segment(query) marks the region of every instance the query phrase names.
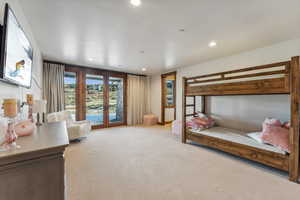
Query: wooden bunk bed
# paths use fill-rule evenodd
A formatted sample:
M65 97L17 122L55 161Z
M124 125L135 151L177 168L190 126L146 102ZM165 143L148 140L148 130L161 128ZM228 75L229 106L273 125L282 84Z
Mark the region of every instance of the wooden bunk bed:
M299 110L300 88L300 74L299 57L297 56L288 61L253 67L230 71L199 76L188 78L183 77L183 121L182 142L186 144L187 140L210 147L238 156L267 165L285 171L289 172L289 179L294 182L298 182L299 176ZM243 95L275 95L278 94L290 94L290 117L291 123L289 139L291 152L286 154L271 148L254 144L247 140L246 136L241 136L239 131L220 127L205 130L196 132L186 127L187 118L196 115L196 96L201 96L201 108L204 114L206 111L206 96ZM187 104L187 98L193 98L193 104ZM187 113L188 106L193 109L193 113Z

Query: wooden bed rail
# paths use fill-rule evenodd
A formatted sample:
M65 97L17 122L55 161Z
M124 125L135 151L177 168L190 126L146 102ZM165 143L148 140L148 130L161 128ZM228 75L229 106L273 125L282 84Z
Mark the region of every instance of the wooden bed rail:
M281 62L258 66L223 72L193 77L185 79L186 93L187 96L204 95L211 96L216 95L231 95L264 94L286 94L290 93L290 71L291 61L284 61L286 62Z
M288 74L290 69L290 61L284 61L286 62L281 62L258 66L245 68L241 69L228 71L217 73L210 74L199 76L188 78L186 79L189 85L190 84L212 82L226 80L238 79L251 77L262 76L272 75L279 74ZM276 70L264 72L242 75L233 76L225 77L228 75L232 75L238 73L255 71L265 69L269 69L277 67L281 67L283 66L286 68L283 70ZM200 80L200 79L212 77L217 77L215 76L220 76L217 78L203 80Z

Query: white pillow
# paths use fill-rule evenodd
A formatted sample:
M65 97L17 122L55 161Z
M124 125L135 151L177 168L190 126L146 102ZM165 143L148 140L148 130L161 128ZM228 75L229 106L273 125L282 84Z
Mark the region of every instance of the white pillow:
M253 139L259 143L263 144L264 143L261 138L260 135L261 137L261 132L255 132L247 134L247 136Z

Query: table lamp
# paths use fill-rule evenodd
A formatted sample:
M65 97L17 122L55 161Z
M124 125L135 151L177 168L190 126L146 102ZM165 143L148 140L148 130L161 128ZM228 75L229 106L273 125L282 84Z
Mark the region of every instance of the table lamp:
M19 148L20 147L16 144L17 136L17 135L15 131L15 118L16 118L18 113L17 110L17 99L4 99L3 104L4 115L7 119L8 117L8 127L5 136L5 140L0 144L1 146L4 145L7 150Z
M33 95L29 94L27 94L26 97L26 102L29 107L28 110L28 119L30 119L33 123L33 114L32 116L33 110L32 110L33 108L34 99L33 101Z

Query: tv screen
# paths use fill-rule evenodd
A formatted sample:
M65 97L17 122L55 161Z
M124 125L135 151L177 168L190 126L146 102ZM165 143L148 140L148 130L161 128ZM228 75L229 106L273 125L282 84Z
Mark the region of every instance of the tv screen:
M11 83L29 88L31 86L33 55L33 50L31 45L22 28L18 22L13 12L10 7L6 3L5 9L4 22L2 34L3 35L2 39L1 58L1 75L3 80Z

